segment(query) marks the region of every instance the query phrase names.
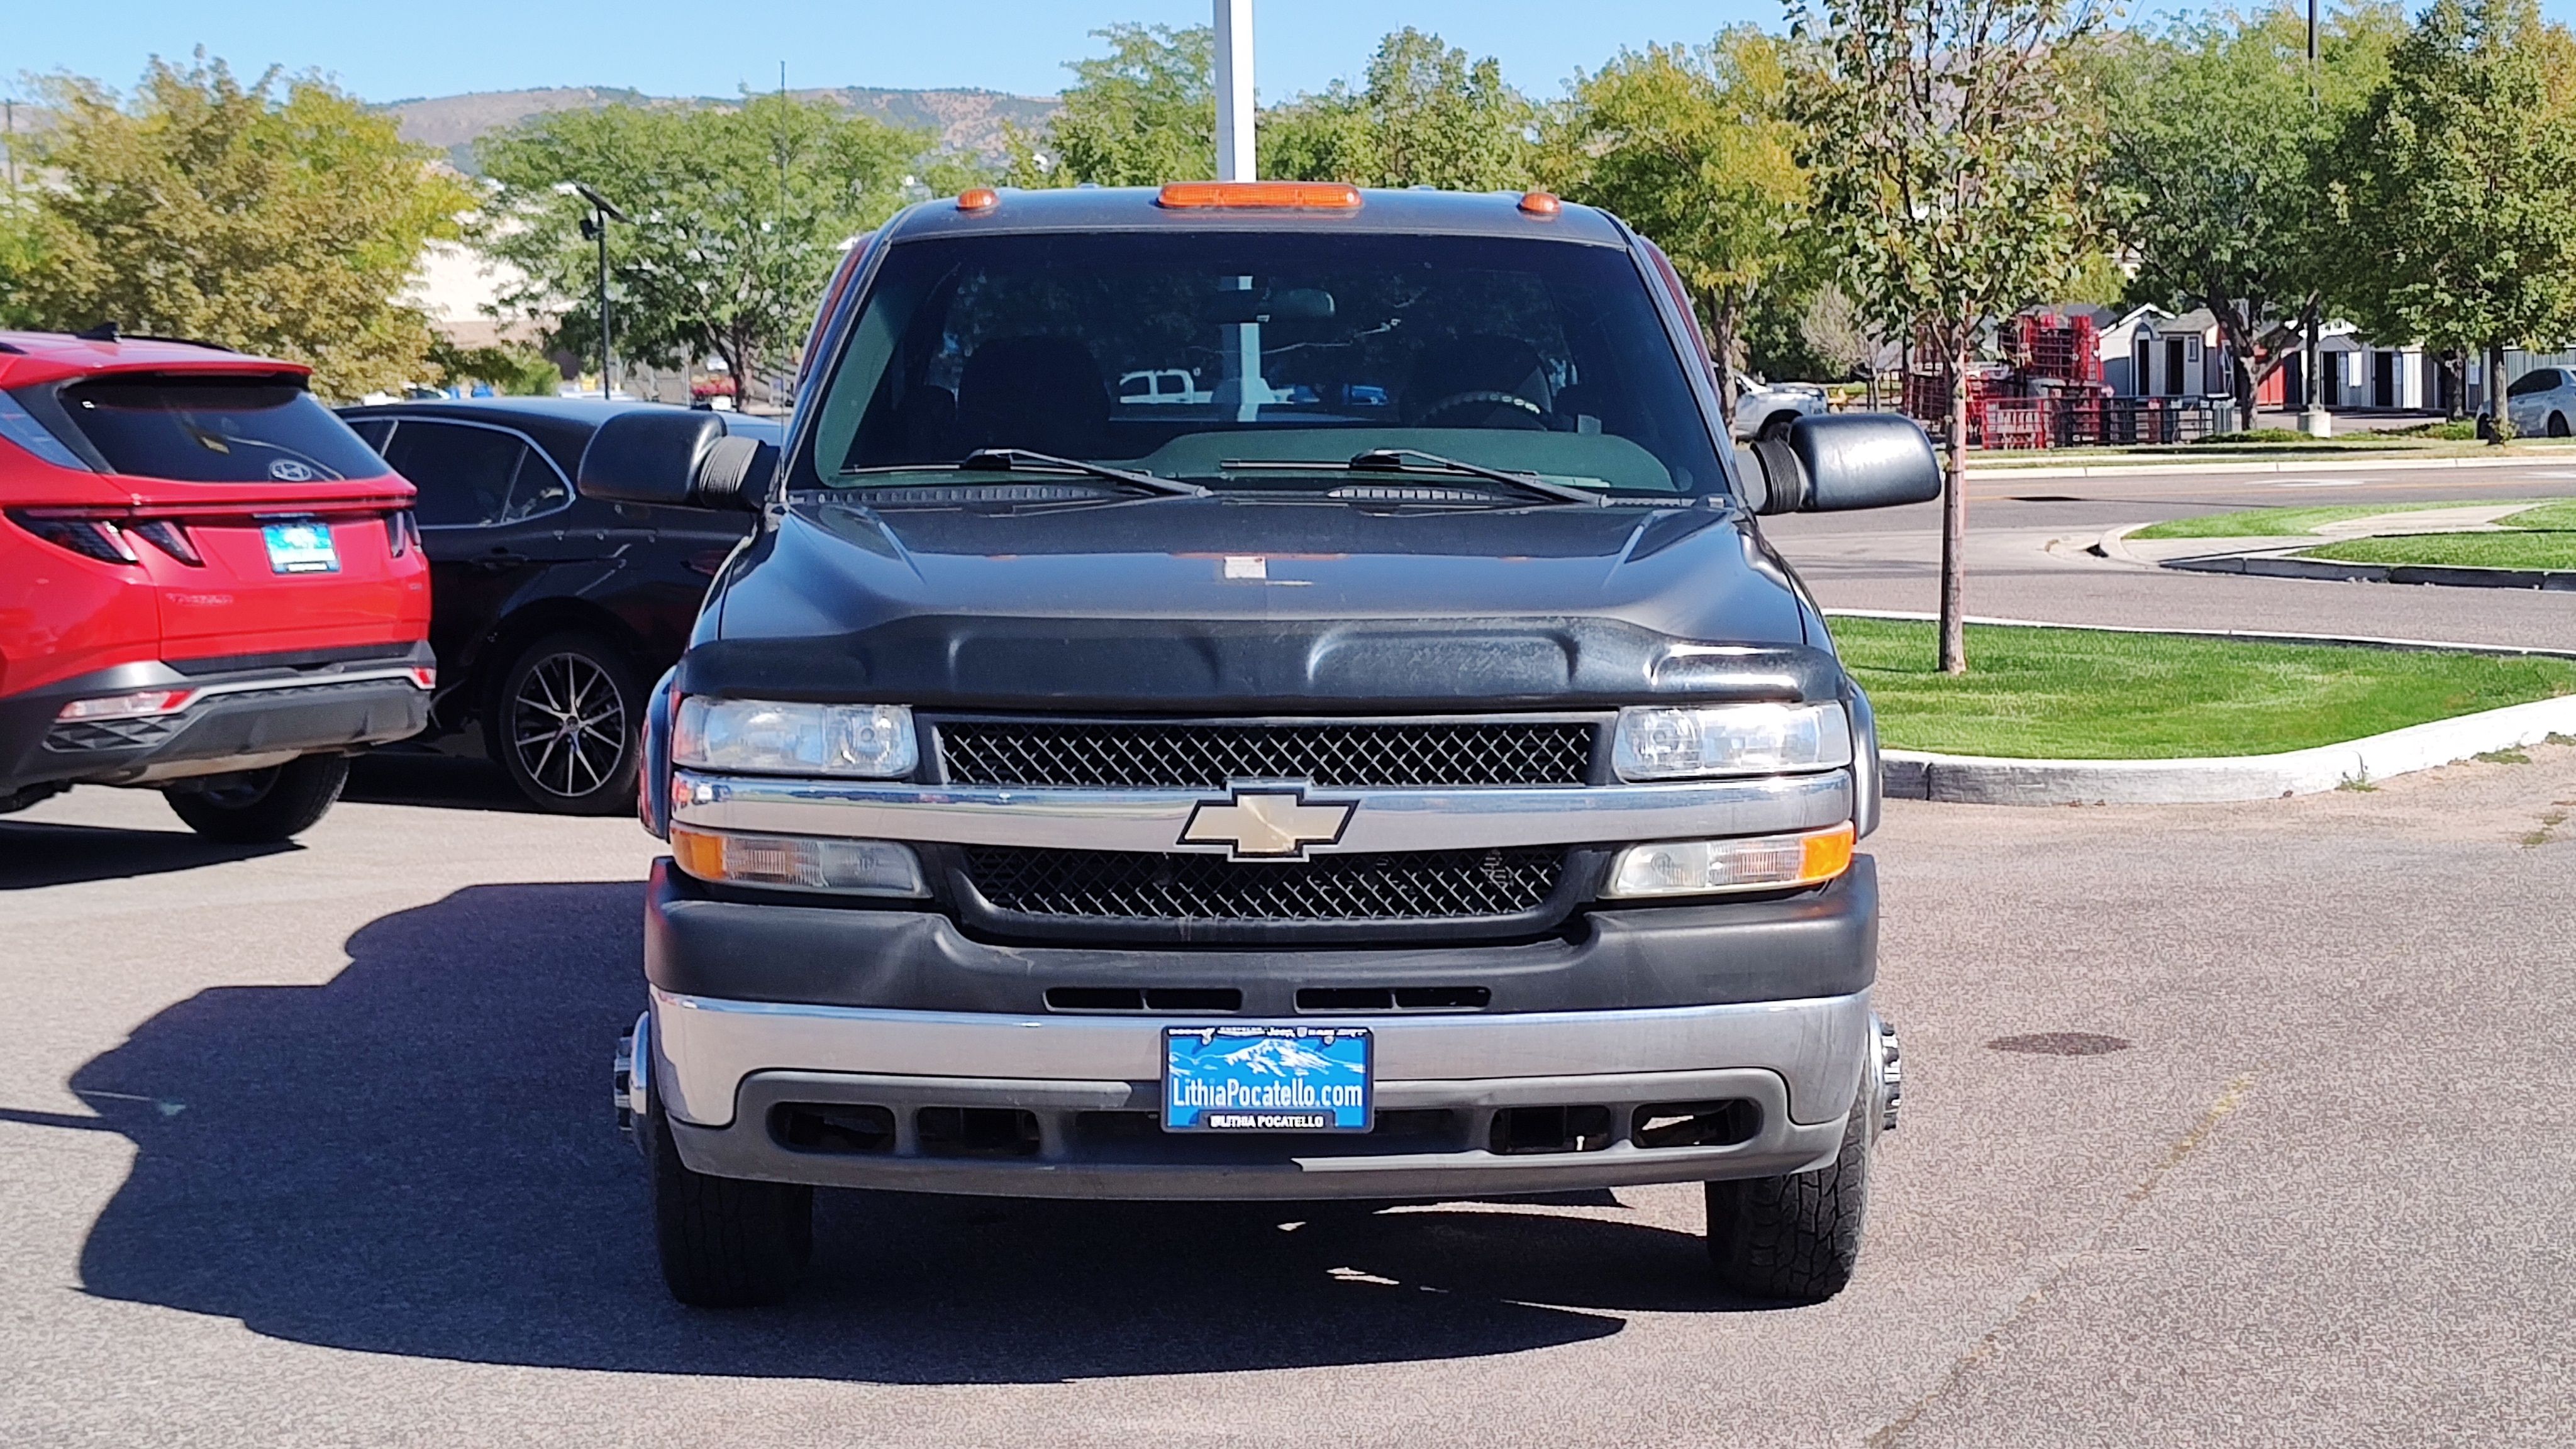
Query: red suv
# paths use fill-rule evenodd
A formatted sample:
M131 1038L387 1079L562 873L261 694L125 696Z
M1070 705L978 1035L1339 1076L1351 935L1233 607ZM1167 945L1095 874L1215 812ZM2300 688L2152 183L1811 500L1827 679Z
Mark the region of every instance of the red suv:
M411 513L413 490L307 390L308 369L192 343L125 337L103 329L79 336L0 332L0 813L22 808L79 782L157 788L196 831L226 841L280 841L312 825L339 796L352 751L420 731L434 684L428 573Z

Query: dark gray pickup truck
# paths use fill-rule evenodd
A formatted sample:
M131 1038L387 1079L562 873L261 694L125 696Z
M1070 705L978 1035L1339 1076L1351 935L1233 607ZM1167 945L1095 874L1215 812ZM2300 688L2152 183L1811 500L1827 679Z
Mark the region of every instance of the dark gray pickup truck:
M986 191L910 209L855 249L824 306L783 450L679 412L612 419L581 460L586 496L752 511L759 525L718 573L685 655L651 699L641 813L671 846L648 890L645 1012L619 1056L617 1098L641 1137L668 1286L695 1305L767 1302L791 1291L809 1253L814 1185L996 1195L1155 1199L1414 1199L1704 1181L1716 1280L1732 1292L1811 1302L1840 1290L1857 1260L1868 1159L1898 1100L1894 1037L1872 1011L1878 895L1866 837L1880 801L1874 723L1810 596L1760 532L1757 514L1925 501L1940 482L1922 431L1892 416L1814 417L1734 453L1689 305L1663 256L1612 216L1552 198L1217 182L1152 190Z

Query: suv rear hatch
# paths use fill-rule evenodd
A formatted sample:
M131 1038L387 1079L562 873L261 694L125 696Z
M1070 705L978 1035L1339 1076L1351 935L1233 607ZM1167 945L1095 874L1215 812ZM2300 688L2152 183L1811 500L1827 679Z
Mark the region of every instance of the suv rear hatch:
M111 525L112 535L159 586L164 657L239 656L419 639L425 631L429 595L410 518L411 490L290 372L189 372L106 372L16 394L84 452L125 500L117 506L76 510Z

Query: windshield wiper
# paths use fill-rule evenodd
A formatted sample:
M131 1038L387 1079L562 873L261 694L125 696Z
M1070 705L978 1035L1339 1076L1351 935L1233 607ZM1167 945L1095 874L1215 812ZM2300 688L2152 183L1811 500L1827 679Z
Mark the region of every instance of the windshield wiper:
M962 470L1071 472L1127 484L1166 496L1208 496L1212 490L1197 484L1019 448L984 448L970 453L958 466Z
M1606 501L1601 493L1543 479L1533 474L1500 470L1417 449L1389 448L1368 450L1351 458L1346 466L1353 471L1381 471L1401 474L1428 472L1475 477L1501 483L1550 500L1598 506Z
M1343 469L1349 471L1442 475L1490 480L1549 501L1601 506L1607 502L1605 495L1569 485L1555 483L1531 474L1494 469L1417 449L1388 448L1365 451L1344 462L1271 459L1224 460L1219 466L1226 471Z

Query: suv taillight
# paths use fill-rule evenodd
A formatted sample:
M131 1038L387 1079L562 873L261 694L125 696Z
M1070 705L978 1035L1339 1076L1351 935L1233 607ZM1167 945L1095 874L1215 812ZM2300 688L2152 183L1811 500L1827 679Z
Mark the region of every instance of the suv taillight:
M137 564L141 561L116 525L105 519L11 509L7 515L14 524L50 544L98 561L117 564Z
M390 554L398 559L420 547L420 537L414 513L406 509L385 514Z
M175 520L161 519L150 521L131 527L128 532L145 539L182 564L193 567L203 567L203 559L183 524Z

